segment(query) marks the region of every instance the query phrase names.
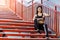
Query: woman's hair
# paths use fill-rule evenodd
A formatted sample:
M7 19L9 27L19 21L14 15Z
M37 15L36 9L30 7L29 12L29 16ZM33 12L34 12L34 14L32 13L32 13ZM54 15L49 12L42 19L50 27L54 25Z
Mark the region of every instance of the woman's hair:
M42 7L42 6L38 6L36 9L36 14L38 14L38 8L40 7L41 9L41 14L43 10Z

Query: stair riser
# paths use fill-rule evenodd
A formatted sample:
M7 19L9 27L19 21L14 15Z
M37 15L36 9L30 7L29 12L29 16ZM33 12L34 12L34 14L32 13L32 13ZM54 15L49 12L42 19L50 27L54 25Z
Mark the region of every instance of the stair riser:
M20 39L16 38L0 38L0 40L48 40L45 38L18 38ZM50 39L53 40L58 40L56 39Z
M24 34L26 35L20 34L19 35L13 34L8 34L5 36L22 36L23 37L28 36L37 38L38 37L43 38L47 36L45 35L28 35ZM49 36L49 37L56 38L56 36L50 35Z
M29 31L25 30L27 31L23 30L1 30L4 32L24 32L35 33L39 33L36 31ZM45 34L45 32L40 32L43 34ZM47 32L50 34L51 34L51 32Z

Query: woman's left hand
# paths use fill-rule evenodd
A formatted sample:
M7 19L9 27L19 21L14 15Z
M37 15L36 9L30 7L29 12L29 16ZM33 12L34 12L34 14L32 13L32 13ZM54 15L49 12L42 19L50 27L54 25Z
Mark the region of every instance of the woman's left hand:
M43 18L45 17L44 15Z

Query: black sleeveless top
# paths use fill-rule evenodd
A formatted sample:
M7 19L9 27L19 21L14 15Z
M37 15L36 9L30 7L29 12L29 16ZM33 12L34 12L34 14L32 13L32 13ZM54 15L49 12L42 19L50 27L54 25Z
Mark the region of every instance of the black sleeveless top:
M40 16L39 17L37 13L36 19L37 18L43 18L43 14Z
M45 16L44 18L43 17L43 13L41 16L38 16L38 13L36 17L35 16L36 20L38 21L40 20L37 20L37 19L42 18L43 18L43 21L44 19L45 21Z
M38 16L38 13L37 16L34 18L38 19L36 18L42 18L45 20L45 18L43 18L43 17L43 12L41 16Z

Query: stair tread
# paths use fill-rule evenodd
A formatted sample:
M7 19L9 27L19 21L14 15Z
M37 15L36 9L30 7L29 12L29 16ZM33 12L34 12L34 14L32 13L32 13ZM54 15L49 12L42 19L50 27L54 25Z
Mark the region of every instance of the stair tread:
M13 29L16 28L16 29L23 28L33 28L34 30L34 27L28 27L24 26L26 27L21 26L17 26L11 25L0 25L0 28L6 28L4 29L9 28Z
M6 21L4 22L10 22L8 21L12 22L10 21L14 22L12 21L17 21L21 22L20 18L18 21L18 19L14 20L16 19L12 19L0 18L1 23L2 22Z
M36 34L37 30L29 30L17 29L0 29L1 30L7 32L33 32L31 33L35 32ZM50 32L52 31L47 31Z
M11 36L23 36L21 37L25 36L29 36L38 37L43 37L41 38L46 37L46 34L34 34L22 33L18 34L18 33L11 34L7 33L4 33L6 37ZM56 34L49 34L49 37L56 37ZM3 35L3 33L0 33L0 35Z
M10 40L8 39L13 40L19 40L17 39L22 40L47 40L47 38L16 38L4 37L0 37L1 40L3 39L8 40L6 39ZM59 40L60 38L48 38L51 40Z
M2 18L1 17L0 22L10 22L14 23L12 22L19 23L25 23L34 24L34 22L24 21L23 21L20 19L6 19Z
M37 33L35 34L31 34L27 32L28 33L24 32L19 33L17 32L0 32L0 34L7 34L16 35L20 35L18 36L23 35L27 35L25 36L29 35L33 35L38 36L43 35L43 36L47 34L41 34ZM56 36L56 34L50 34L48 35L52 35Z

